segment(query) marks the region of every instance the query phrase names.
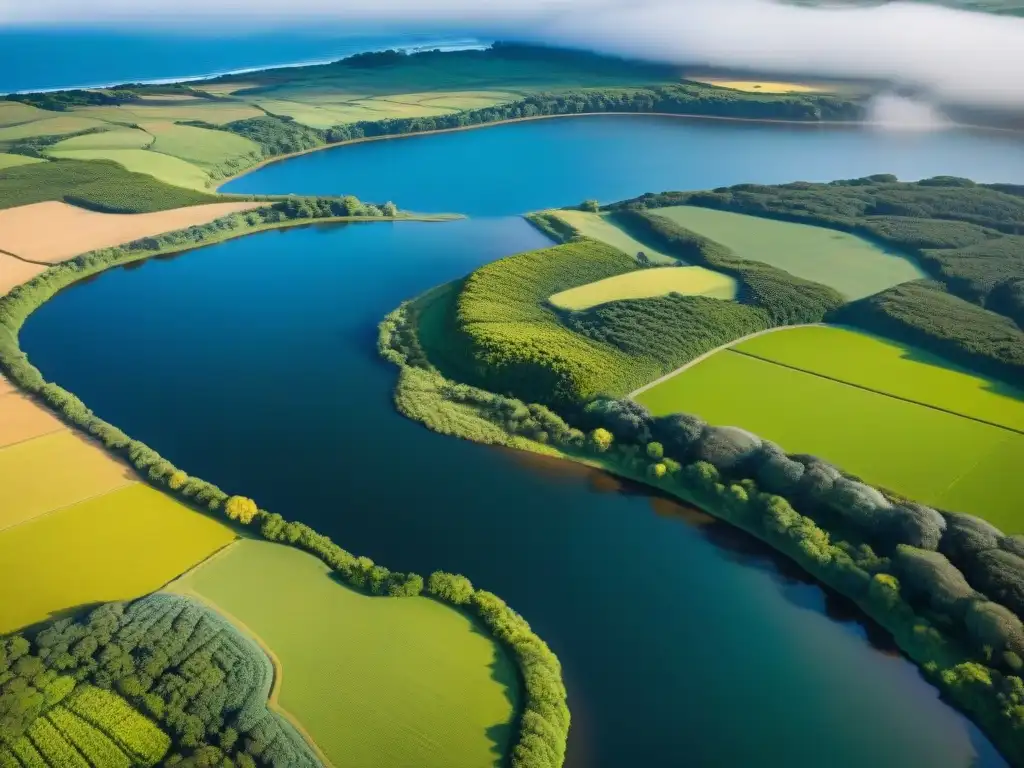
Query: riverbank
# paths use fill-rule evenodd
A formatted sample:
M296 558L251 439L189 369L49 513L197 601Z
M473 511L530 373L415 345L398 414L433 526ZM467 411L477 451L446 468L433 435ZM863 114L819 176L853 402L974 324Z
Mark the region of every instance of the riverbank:
M656 465L646 461L642 445L589 446L583 434L569 428L559 417L541 406L530 405L444 378L427 359L417 337L418 313L449 286L440 286L400 306L381 323L379 342L380 355L400 368L393 401L400 413L439 433L476 442L507 447L577 462L652 487L753 535L793 561L816 580L849 599L890 634L901 651L918 666L923 676L957 707L981 727L1006 758L1016 765L1024 764L1024 746L1001 708L1002 694L971 688L971 675L982 674L991 688L999 673L977 663L960 641L933 626L928 618L912 609L900 592L898 581L885 570L873 570L851 556L852 545L831 541L829 533L795 511L784 498L759 491L752 480L728 482L710 465L700 462L683 467L671 461ZM541 440L511 432L500 414L527 412L538 424L528 429Z

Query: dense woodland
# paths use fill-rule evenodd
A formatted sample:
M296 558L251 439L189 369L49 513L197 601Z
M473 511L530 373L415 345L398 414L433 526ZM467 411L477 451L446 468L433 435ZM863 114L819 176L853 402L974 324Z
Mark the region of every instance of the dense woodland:
M25 687L15 686L13 680L0 689L0 709L6 716L0 723L0 743L12 744L55 703L49 691L56 685L73 688L83 684L116 693L171 737L169 753L165 743L161 765L251 768L259 764L276 768L312 768L320 764L301 735L283 718L266 707L275 671L267 655L221 616L192 599L168 594L156 594L128 604L109 602L80 617L58 620L27 634L9 636L0 643L23 653L11 660L15 672L35 671ZM27 695L34 682L52 677L56 681L43 686L41 695Z
M777 186L742 185L705 192L673 192L649 194L607 207L621 215L635 217L646 209L687 204L829 227L861 235L908 254L934 275L935 280L904 284L830 312L830 319L894 337L934 352L966 366L1017 383L1024 382L1024 294L1024 197L1019 189L1006 185L980 185L965 179L942 177L905 184L888 175L820 184L800 182Z

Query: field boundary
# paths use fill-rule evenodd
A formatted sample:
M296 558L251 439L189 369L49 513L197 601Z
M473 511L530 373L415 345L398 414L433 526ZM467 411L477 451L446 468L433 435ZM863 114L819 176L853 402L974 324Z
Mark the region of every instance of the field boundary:
M727 351L766 363L864 391L933 410L1020 435L1024 435L1024 430L1000 424L931 404L912 399L851 382L831 376L811 371L754 354L736 349L725 349Z
M777 326L752 333L721 345L694 358L678 368L631 392L626 395L627 399L632 399L694 366L715 354L741 343L767 334L790 329L809 327L828 327L827 323L809 323L803 324Z

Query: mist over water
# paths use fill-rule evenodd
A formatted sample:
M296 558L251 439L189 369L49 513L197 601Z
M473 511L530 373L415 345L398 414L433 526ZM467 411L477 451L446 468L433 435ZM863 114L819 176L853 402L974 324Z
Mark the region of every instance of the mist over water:
M947 129L956 125L936 107L924 101L917 100L892 93L884 93L874 97L869 103L867 121L877 128L885 130L928 131Z

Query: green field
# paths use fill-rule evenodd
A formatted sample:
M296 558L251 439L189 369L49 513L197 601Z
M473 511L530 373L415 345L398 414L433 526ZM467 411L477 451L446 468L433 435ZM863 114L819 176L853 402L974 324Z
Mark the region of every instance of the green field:
M161 181L175 186L197 190L205 190L209 184L211 178L198 167L178 158L142 149L96 149L90 150L49 151L47 156L72 160L109 160L115 162L131 172L147 174Z
M127 149L142 149L153 143L153 136L143 130L132 128L117 128L111 130L71 137L63 140L52 146L51 151L82 150Z
M1009 431L731 351L726 349L636 397L655 414L685 412L699 415L711 424L739 426L779 444L790 453L812 453L876 486L891 489L923 503L978 515L1011 532L1024 531L1024 522L1016 502L1024 491L1024 477L1018 472L1007 476L1006 467L987 460L1024 438Z
M611 221L608 216L590 212L566 210L554 210L550 212L567 223L586 237L606 243L634 257L640 252L644 253L652 263L667 265L679 265L679 259L654 249L635 239Z
M143 128L155 138L150 149L156 152L172 156L197 165L203 168L218 169L226 165L251 164L262 157L260 147L249 139L227 132L165 122L143 124Z
M612 301L647 298L676 293L684 295L700 295L729 300L735 299L737 282L732 278L699 266L683 267L663 267L641 270L612 277L560 292L550 297L550 302L557 307L573 310L582 310Z
M835 230L692 206L675 206L650 210L655 214L728 247L739 257L770 264L796 276L832 287L852 299L862 298L900 283L925 277L925 273L907 258L889 253L858 237Z
M45 118L0 128L0 142L8 142L41 136L60 135L73 133L87 129L108 127L106 123L92 118L76 115L55 113L38 110Z
M956 368L941 358L910 346L845 328L829 327L805 327L780 331L749 340L735 347L735 351L902 398L1014 429L1024 432L1024 390L1016 390L999 382Z
M0 171L17 166L26 165L34 163L42 162L42 159L28 156L13 154L0 153Z
M327 756L338 766L415 766L419 768L477 768L501 765L513 732L512 719L519 693L514 662L464 615L427 597L393 598L366 596L338 583L321 560L293 548L257 540L244 540L171 586L174 591L194 591L246 625L275 653L283 668L280 705L300 722Z

